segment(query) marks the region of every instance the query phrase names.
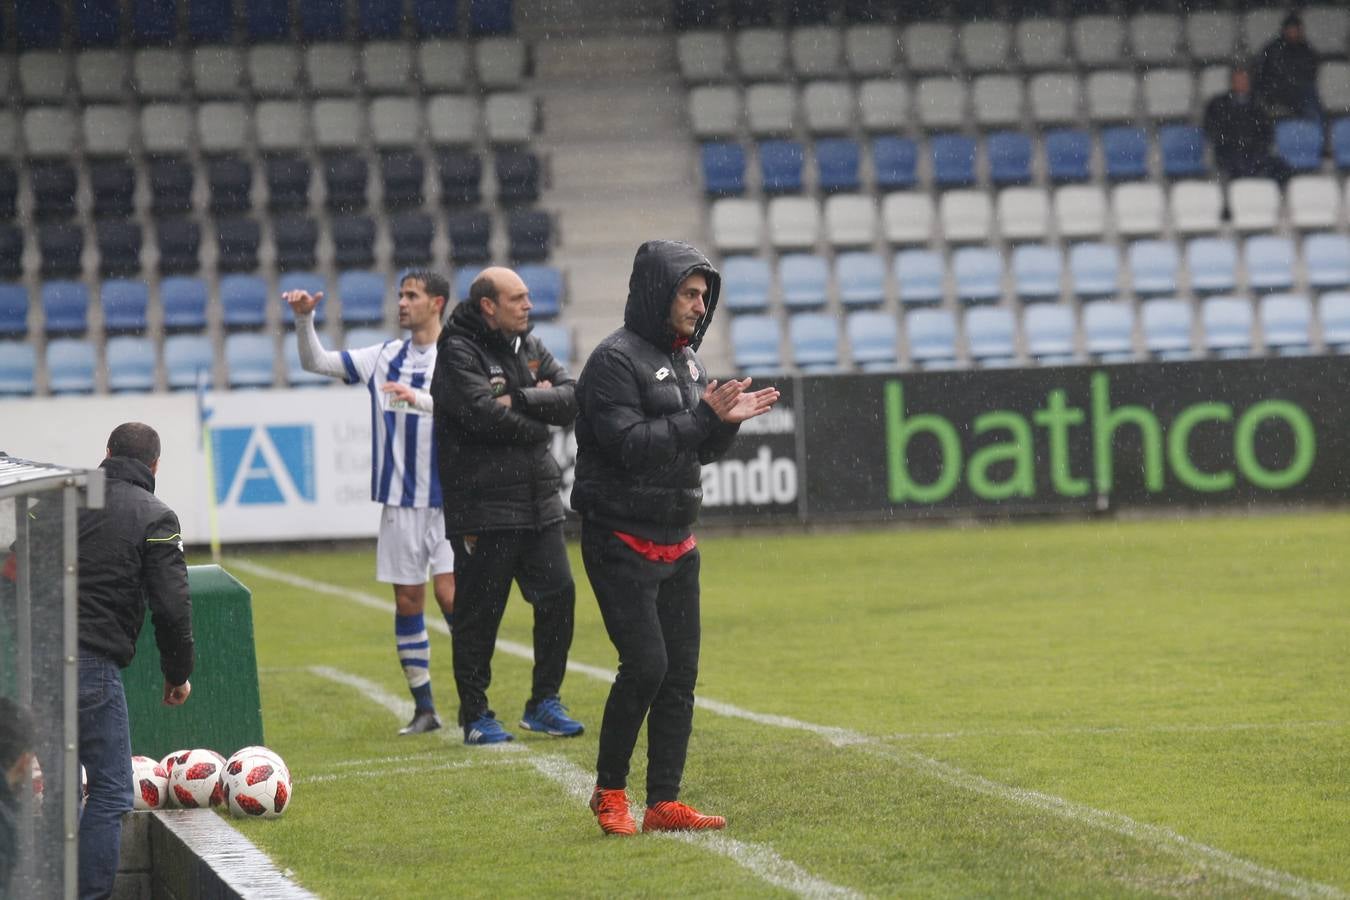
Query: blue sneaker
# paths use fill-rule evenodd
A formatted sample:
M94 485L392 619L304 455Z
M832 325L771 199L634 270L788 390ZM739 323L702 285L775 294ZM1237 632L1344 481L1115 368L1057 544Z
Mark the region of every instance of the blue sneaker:
M481 745L501 743L514 740L514 735L506 731L498 721L491 715L485 715L464 727L465 738L464 743L471 745Z
M527 706L519 725L530 731L565 737L577 736L583 733L584 725L568 716L567 709L556 696L539 701L532 710Z

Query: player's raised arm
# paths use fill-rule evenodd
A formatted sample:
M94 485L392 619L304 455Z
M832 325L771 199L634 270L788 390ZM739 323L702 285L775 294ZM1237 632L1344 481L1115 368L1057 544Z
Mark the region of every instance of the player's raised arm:
M340 352L324 350L314 324L314 311L324 295L321 291L313 294L303 290L294 290L282 293L282 298L290 307L294 314L299 358L302 366L306 371L337 378L347 378L349 374Z

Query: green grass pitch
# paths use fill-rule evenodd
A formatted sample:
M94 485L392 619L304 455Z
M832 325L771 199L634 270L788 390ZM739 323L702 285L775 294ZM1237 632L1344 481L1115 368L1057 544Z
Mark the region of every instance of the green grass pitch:
M296 777L294 806L278 821L235 821L239 828L303 885L328 898L464 896L894 896L917 897L1348 896L1350 886L1350 514L1320 513L1294 517L1198 518L859 531L844 534L708 536L703 541L702 665L697 710L683 800L729 818L719 837L604 839L580 797L591 774L607 682L584 670L568 673L563 699L589 730L571 741L536 737L515 727L528 692L529 662L502 650L494 657L493 707L518 737L512 752L465 747L454 728L419 737L396 737L406 687L392 651L392 611L245 570L250 563L390 603L389 589L373 582L373 552L310 552L227 558L224 565L252 589L266 733ZM572 661L612 671L616 663L574 548L579 597ZM432 634L432 679L442 717L452 723L456 712L448 636ZM509 605L501 637L528 645L529 609L517 594ZM629 796L641 803L646 743L638 744Z

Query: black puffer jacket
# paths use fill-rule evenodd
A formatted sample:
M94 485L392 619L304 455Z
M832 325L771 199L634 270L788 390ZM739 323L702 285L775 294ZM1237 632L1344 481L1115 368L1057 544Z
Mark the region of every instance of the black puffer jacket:
M593 351L578 382L577 459L571 505L586 520L660 543L676 543L688 536L701 508L701 465L719 459L731 445L739 427L721 422L701 397L708 383L707 374L694 352L711 322L720 290L720 276L703 254L686 243L654 240L642 245L635 259L622 327L604 339ZM698 271L710 282L707 309L687 347L678 347L668 322L671 304L682 279Z
M124 668L132 662L148 601L164 679L175 686L188 680L194 665L191 605L178 516L154 494L155 480L148 467L136 459L112 456L100 464L106 475L105 507L80 511L78 526L78 638L80 647L102 655Z
M437 359L431 386L439 470L447 534L473 534L486 531L537 529L565 518L560 495L561 471L550 450L549 425L566 426L576 417L575 382L538 339L529 334L510 340L488 326L476 305L466 301L455 306L438 342ZM505 394L512 396L511 408L494 399ZM537 381L550 381L552 388L535 387Z
M1264 47L1257 62L1253 80L1253 88L1258 100L1264 104L1299 115L1303 114L1305 104L1315 90L1318 65L1318 53L1305 41L1292 42L1281 36L1274 39Z

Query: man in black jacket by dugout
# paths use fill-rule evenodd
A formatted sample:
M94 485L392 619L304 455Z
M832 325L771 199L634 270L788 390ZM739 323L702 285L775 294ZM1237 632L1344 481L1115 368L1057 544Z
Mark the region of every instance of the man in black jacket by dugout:
M489 744L513 740L488 705L492 652L513 579L534 610L534 666L532 692L520 724L526 729L559 737L582 734L583 725L570 717L558 697L573 633L575 590L562 531L561 470L550 452L550 426L567 426L575 416L574 380L529 330L529 289L513 270L495 267L482 271L471 285L469 298L455 307L439 340L431 388L446 532L456 555L457 597L452 643L454 672L460 699L459 721L468 744Z
M577 387L577 466L571 506L582 515L582 557L609 635L619 654L619 669L604 712L591 807L606 834L630 835L636 832L625 789L631 755L644 719L648 722L647 806L643 831L715 829L726 826L723 817L701 814L678 799L691 728L700 639L699 553L691 530L701 507L701 465L719 459L731 446L741 422L769 411L780 395L774 387L747 393L750 380L710 381L695 353L711 321L720 290L720 276L703 254L686 243L654 240L639 247L631 276L623 326L603 340L591 354Z

